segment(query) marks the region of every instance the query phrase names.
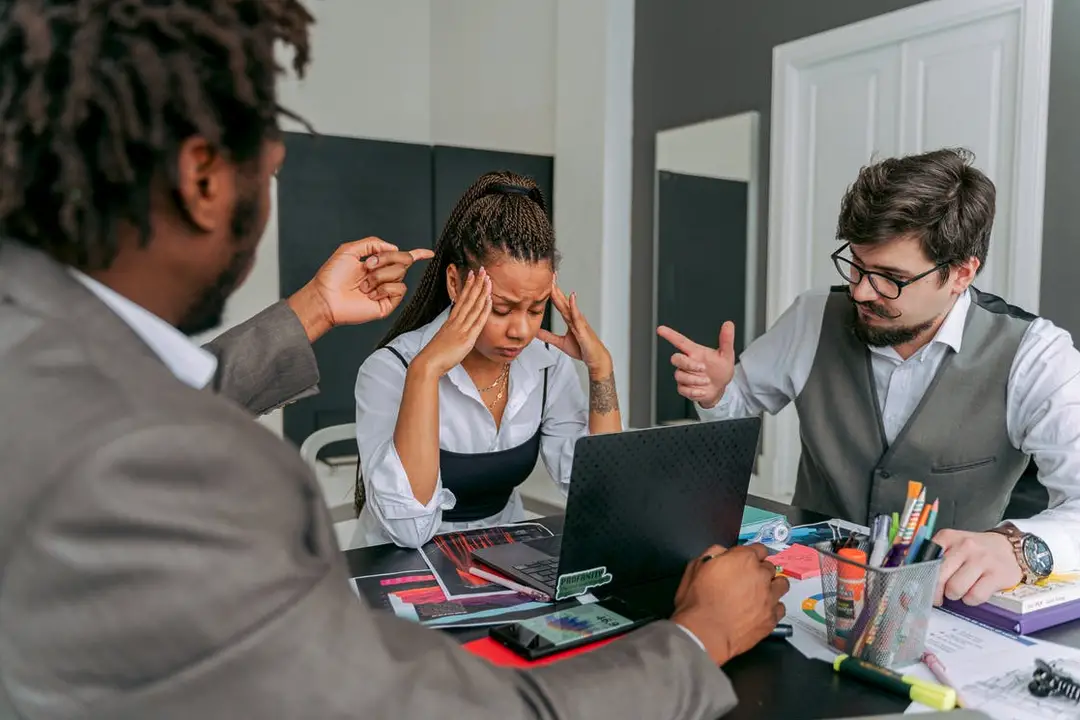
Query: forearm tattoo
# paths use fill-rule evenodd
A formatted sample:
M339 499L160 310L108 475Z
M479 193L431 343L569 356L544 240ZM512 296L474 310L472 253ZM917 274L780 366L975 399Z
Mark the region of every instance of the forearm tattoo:
M599 414L608 414L619 410L619 406L614 375L614 373L601 380L590 380L589 387L590 410Z

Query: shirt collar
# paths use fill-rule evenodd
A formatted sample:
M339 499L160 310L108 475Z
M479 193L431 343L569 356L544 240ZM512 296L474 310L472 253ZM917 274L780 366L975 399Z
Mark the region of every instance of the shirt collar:
M142 307L74 268L69 268L71 274L106 305L138 335L180 381L195 389L202 389L210 383L217 369L217 357L191 342L189 338L171 325Z
M935 335L932 341L950 346L956 353L960 352L962 344L966 321L971 302L971 291L967 290L959 296Z

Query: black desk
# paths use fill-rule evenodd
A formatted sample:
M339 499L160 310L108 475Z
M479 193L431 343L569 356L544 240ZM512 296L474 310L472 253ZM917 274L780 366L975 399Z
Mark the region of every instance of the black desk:
M740 719L784 718L788 720L846 717L904 712L909 702L834 673L830 666L821 661L808 660L786 641L766 641L747 653L725 664L724 670L733 683L739 698L739 706L725 718ZM418 553L391 545L382 545L345 552L352 576L426 569ZM646 607L666 617L671 613L673 596L679 577L618 592L628 602ZM785 514L793 525L812 523L827 519L823 516L751 496L747 502L756 507ZM1080 648L1080 621L1036 634L1039 638ZM486 635L487 628L444 630L464 642ZM538 521L558 533L563 525L561 515Z

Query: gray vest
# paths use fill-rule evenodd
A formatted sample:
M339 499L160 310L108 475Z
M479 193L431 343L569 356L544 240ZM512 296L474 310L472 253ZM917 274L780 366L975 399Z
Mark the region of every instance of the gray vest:
M925 483L927 497L941 500L936 527L983 531L1001 521L1012 491L1028 463L1028 456L1012 446L1006 428L1006 387L1013 359L1033 316L992 295L973 290L960 352L949 352L916 409L891 446L886 443L868 348L851 332L852 309L846 287L834 288L826 303L821 335L808 381L795 401L800 423L802 450L793 502L796 506L867 524L873 515L903 510L909 479Z

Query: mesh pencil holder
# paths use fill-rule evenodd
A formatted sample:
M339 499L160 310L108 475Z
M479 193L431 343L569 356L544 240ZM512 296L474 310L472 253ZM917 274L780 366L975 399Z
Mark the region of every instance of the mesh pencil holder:
M831 552L831 543L825 542L814 546L819 553L825 622L830 645L841 652L883 667L899 667L918 661L924 651L928 625L942 559L890 568L871 567Z

